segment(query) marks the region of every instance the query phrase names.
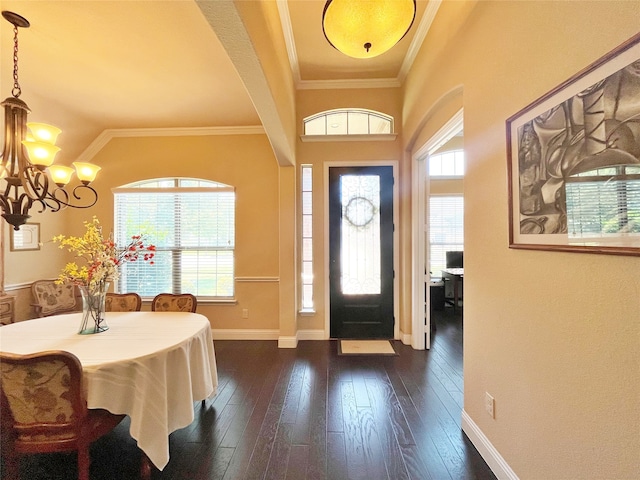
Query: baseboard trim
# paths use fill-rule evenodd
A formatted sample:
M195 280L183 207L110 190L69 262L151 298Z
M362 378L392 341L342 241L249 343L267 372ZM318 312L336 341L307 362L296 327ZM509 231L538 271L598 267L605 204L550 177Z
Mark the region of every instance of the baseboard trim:
M299 330L297 333L297 338L300 342L300 340L329 340L325 335L324 330L313 330L309 329L307 330Z
M280 336L278 330L244 329L212 329L212 336L214 340L278 340L278 348L296 348L299 340L328 340L325 336L323 330L299 330L295 336Z
M412 338L411 334L407 334L402 332L400 332L400 340L404 345L408 345L411 346L411 342Z
M279 340L279 330L245 329L212 329L212 336L214 340Z
M278 348L297 348L298 339L297 336L279 336L278 341Z
M519 480L519 478L478 426L464 410L462 410L461 426L463 431L473 444L496 476L500 480Z

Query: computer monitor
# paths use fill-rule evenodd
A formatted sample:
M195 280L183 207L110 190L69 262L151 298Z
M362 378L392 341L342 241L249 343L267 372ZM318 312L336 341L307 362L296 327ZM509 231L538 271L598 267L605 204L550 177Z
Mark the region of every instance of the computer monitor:
M446 251L446 268L463 268L463 251Z

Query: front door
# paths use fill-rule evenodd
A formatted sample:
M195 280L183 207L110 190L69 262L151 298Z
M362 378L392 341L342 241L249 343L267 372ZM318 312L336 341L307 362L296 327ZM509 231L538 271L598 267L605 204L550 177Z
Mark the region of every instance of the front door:
M393 338L394 329L393 304L393 169L390 165L369 167L329 167L329 224L330 286L330 338Z

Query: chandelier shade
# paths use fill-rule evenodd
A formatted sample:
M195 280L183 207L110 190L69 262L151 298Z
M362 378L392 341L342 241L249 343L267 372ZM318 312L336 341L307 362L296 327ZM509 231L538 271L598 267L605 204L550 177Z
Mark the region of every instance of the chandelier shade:
M27 125L29 131L35 140L55 145L58 136L61 132L61 129L44 123L28 122Z
M54 183L60 187L64 187L70 182L72 177L75 172L73 168L65 166L59 165L52 165L48 170Z
M388 51L404 37L411 27L415 18L416 8L416 0L328 0L325 5L323 13L322 24L325 37L332 46L346 55L355 58L372 58Z
M48 210L55 212L65 207L87 208L96 204L98 197L97 192L89 185L95 178L100 167L88 163L74 162L75 170L67 166L54 165L55 156L61 149L55 145L61 129L47 124L32 122L27 123L27 117L30 111L26 103L17 97L22 94L18 79L18 28L28 28L31 24L23 17L10 11L2 11L2 16L13 25L14 38L13 59L14 63L12 96L7 98L0 104L4 109L5 130L4 145L0 159L0 206L2 210L2 217L17 230L32 216L28 213L35 203L40 213ZM71 192L64 190L75 172L80 182Z

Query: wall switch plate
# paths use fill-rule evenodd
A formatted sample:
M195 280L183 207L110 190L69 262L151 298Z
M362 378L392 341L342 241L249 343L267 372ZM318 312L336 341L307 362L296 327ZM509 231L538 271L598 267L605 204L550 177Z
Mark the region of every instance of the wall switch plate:
M485 407L486 411L491 417L495 419L495 401L493 396L492 396L487 392L485 392Z
M246 307L245 309L242 309L242 317L243 319L247 319L249 315L249 311Z

